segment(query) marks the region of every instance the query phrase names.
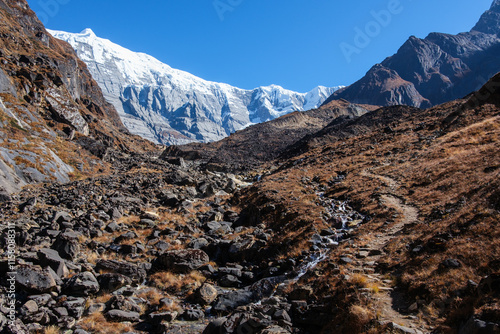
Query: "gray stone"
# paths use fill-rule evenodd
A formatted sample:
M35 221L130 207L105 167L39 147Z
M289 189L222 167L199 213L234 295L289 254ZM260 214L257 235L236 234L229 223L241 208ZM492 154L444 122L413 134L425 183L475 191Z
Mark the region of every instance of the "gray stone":
M119 225L115 222L112 222L108 224L105 229L106 231L112 233L120 230L121 229Z
M19 313L22 315L30 315L35 313L38 312L39 308L37 303L33 300L29 300L20 308Z
M52 247L54 249L58 252L61 257L74 261L80 252L80 245L79 240L80 234L71 231L67 231L58 235Z
M70 295L75 296L88 296L96 294L100 289L99 283L95 277L91 272L84 272L74 276L67 281L64 287L64 291Z
M131 279L136 283L142 283L146 277L146 269L142 268L135 264L120 261L112 260L99 260L96 265L95 271L101 270L107 272L112 272L121 274Z
M186 309L182 315L182 317L183 319L189 321L197 321L204 318L205 316L204 312L202 310L198 309Z
M50 304L50 302L54 302L51 295L49 294L44 294L40 295L32 295L28 297L29 300L33 300L40 306L46 306Z
M115 295L108 301L107 305L107 309L113 310L118 310L130 312L140 312L141 310L140 306L137 304L135 299L131 297L127 297L122 295Z
M174 321L177 317L178 316L178 312L174 311L170 312L163 312L153 313L149 314L149 319L154 323L159 323L163 321L170 322Z
M101 291L112 292L119 289L124 286L132 284L132 279L124 275L117 273L106 273L98 276L97 278Z
M106 317L110 320L116 322L138 322L140 319L140 315L138 312L134 312L118 310L111 310L106 313Z
M55 272L59 278L64 278L69 275L69 271L64 260L60 256L56 250L52 249L45 248L38 251L38 255L40 263L43 267L50 266Z
M391 330L391 333L398 334L423 334L420 330L409 328L399 325L393 322L390 322L387 326L387 328Z
M209 257L203 250L189 249L185 250L176 250L167 252L159 256L155 262L155 267L159 270L170 270L176 272L189 272L193 270L196 270L210 261Z
M44 293L49 292L55 290L56 286L57 286L56 282L50 273L38 266L28 265L24 265L22 264L18 266L16 276L16 283L28 291L39 293Z
M229 312L233 310L239 306L246 305L252 302L254 296L252 291L244 290L236 290L238 291L233 291L226 293L222 295L219 295L212 309L216 312Z
M219 281L219 285L223 287L238 287L241 283L237 277L232 275L226 274L228 275L224 275Z
M196 298L199 303L203 305L208 305L212 303L217 298L218 294L217 290L213 285L206 283L205 282L196 292Z
M454 269L459 268L461 267L461 263L456 259L445 259L441 264L442 267L445 268Z
M86 300L85 298L77 297L73 297L69 296L65 302L64 300L63 306L68 310L69 316L79 319L81 318L85 310Z
M60 317L69 316L68 310L64 307L58 307L53 309L54 313L55 313Z
M194 240L189 243L188 248L197 249L201 249L209 245L209 243L207 239L203 238L199 238Z

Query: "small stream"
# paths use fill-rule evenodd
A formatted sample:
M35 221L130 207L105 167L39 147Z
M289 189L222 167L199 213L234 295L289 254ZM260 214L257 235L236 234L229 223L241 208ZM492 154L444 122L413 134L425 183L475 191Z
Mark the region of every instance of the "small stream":
M306 259L301 260L301 264L297 270L295 276L280 283L272 292L268 298L272 297L281 289L285 286L291 284L298 282L302 277L314 269L320 263L328 259L330 251L337 246L344 240L348 239L349 231L354 229L362 223L365 218L364 216L350 207L347 202L328 198L324 196L322 191L317 193L320 204L325 208L325 221L330 222L330 229L321 231L323 235L315 234L310 241L312 245L313 252L306 257ZM259 306L263 299L254 304Z

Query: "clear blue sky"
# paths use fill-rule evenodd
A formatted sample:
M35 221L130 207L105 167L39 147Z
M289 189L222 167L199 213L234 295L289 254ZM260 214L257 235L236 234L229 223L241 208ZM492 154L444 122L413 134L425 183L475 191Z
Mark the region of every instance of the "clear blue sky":
M470 30L485 10L489 9L493 0L259 0L153 0L139 1L123 0L117 1L95 0L28 0L29 4L48 28L78 33L85 28L91 28L100 37L107 38L129 49L147 53L175 68L187 71L208 80L222 82L248 89L263 85L278 84L289 89L305 92L318 85L332 86L350 84L362 77L371 66L396 52L409 36L414 35L423 39L430 32L457 33ZM373 29L368 43L351 55L351 61L347 62L340 46L342 42L354 46L355 28L365 30L367 26ZM376 26L372 11L378 12L398 3L396 13L390 15L390 23Z

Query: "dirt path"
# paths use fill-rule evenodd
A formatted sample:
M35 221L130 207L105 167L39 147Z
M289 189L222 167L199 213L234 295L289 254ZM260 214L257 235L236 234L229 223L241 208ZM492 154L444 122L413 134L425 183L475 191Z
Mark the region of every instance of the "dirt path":
M417 222L419 217L419 212L417 208L405 203L397 194L399 185L397 181L389 177L375 174L373 170L366 170L361 173L364 176L377 179L383 182L387 189L387 193L380 195L380 203L397 211L399 215L397 222L387 226L384 231L375 234L374 238L365 246L371 250L369 254L376 254L365 258L363 262L363 269L377 263L385 257L384 248L390 242L404 229L405 225ZM384 278L379 274L375 273L369 276L370 281L379 287L379 292L372 295L377 310L379 321L386 323L390 323L390 326L403 326L408 330L407 333L423 333L428 331L424 329L424 324L420 323L416 317L411 316L401 313L401 310L406 310L408 306L404 301L397 289L393 289L393 282ZM395 330L391 332L398 333L402 331Z

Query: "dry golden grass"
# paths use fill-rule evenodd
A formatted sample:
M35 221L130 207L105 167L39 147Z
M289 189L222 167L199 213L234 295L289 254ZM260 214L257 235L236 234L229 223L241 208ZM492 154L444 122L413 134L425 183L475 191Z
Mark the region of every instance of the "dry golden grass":
M371 282L366 284L366 288L368 288L372 293L376 294L380 292L380 286L378 284Z
M363 332L363 328L374 318L374 313L368 307L360 305L354 305L349 308L348 317L348 325L350 329L350 332L355 333L359 333Z
M123 216L118 219L117 224L123 224L129 226L133 226L137 224L140 220L140 217L139 217L135 215L132 215L128 216Z
M112 294L108 293L101 295L97 297L92 301L95 303L107 303L113 296Z
M96 312L81 319L78 323L81 327L83 329L91 333L108 334L117 334L129 332L133 332L133 326L129 325L123 323L109 322L101 312Z
M98 260L102 259L102 255L96 252L88 252L87 255L87 262L94 265L96 264Z
M144 291L138 293L136 297L142 298L146 300L153 305L157 305L162 298L167 297L167 295L163 292L154 288L147 288L149 289L144 289Z
M51 326L45 327L43 330L43 334L59 334L60 332L60 328L58 326L52 325Z
M368 278L365 276L359 273L354 273L356 274L351 275L349 281L352 284L360 288L366 288L368 284Z
M188 274L177 274L169 272L158 272L154 274L149 278L152 284L159 289L164 291L177 292L186 291L184 292L189 293L201 286L206 279L202 274L196 271L193 271Z

